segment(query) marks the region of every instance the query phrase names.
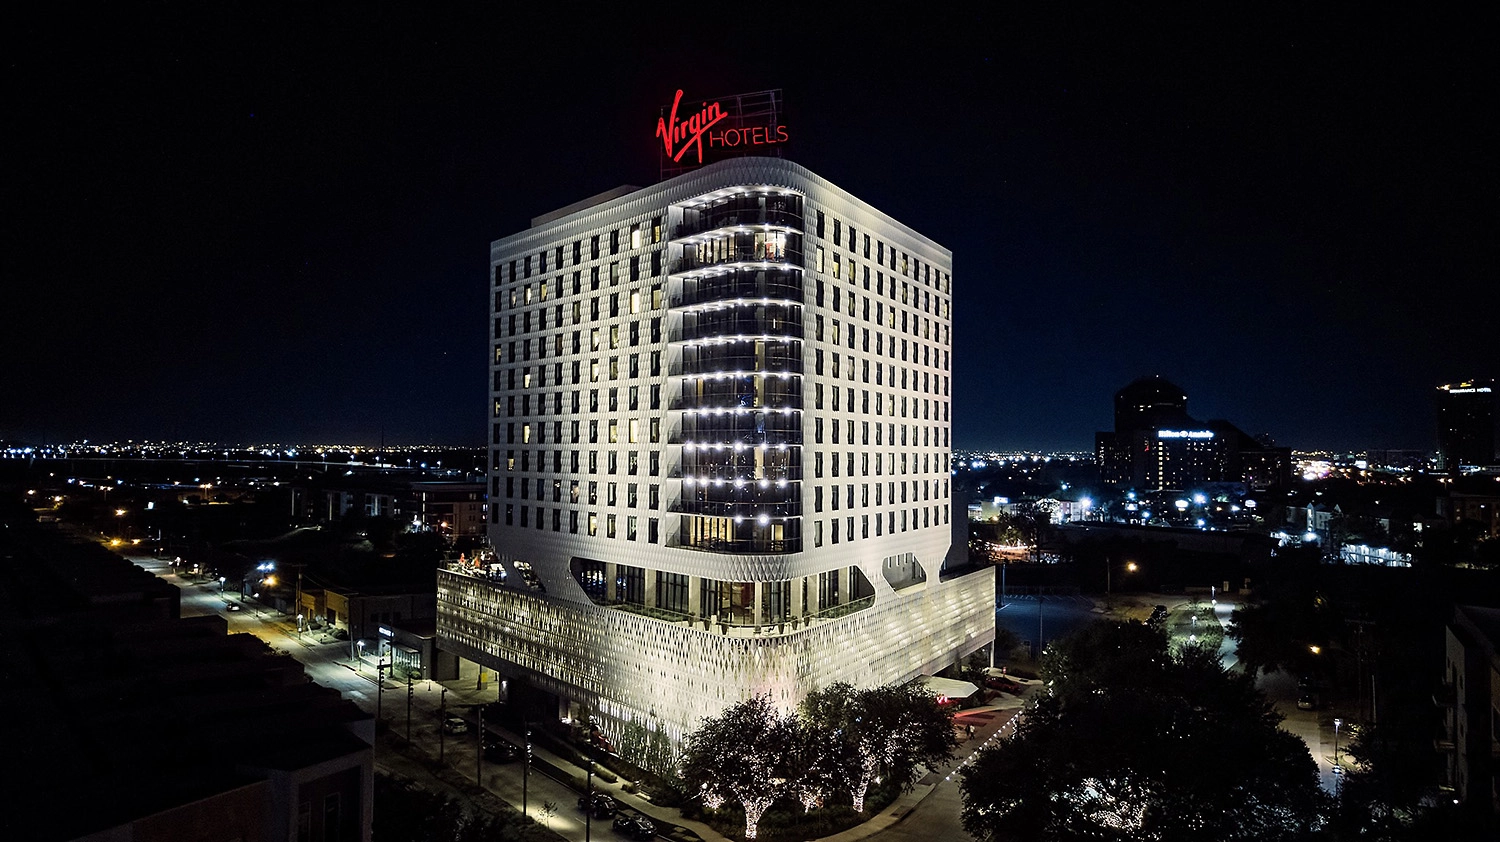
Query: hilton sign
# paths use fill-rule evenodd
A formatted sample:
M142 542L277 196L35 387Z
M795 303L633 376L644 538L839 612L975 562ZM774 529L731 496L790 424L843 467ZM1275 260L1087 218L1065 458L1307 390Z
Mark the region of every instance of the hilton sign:
M737 95L721 99L683 103L683 91L678 89L669 110L664 108L658 120L655 135L661 143L661 169L663 179L716 159L741 155L774 155L780 152L775 147L789 140L787 128L781 121L782 96L779 90Z

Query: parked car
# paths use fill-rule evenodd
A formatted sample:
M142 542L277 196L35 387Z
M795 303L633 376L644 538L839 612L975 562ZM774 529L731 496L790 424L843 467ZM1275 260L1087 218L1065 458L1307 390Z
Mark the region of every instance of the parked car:
M336 639L341 640L347 640L349 637L349 632L345 629L340 627L336 627L331 631L331 635Z
M484 750L484 756L487 761L495 763L509 763L519 760L521 756L520 749L507 741L497 737L490 736L485 739Z
M595 792L592 796L592 816L597 819L603 819L612 817L618 808L617 802L610 795ZM577 802L579 809L587 811L590 800L588 795L580 795Z
M638 840L653 840L657 834L656 826L652 820L637 812L622 809L614 818L613 829L628 838Z
M1168 613L1167 606L1159 604L1155 606L1151 615L1148 621L1148 625L1159 625L1164 624Z
M1304 690L1299 692L1297 703L1297 707L1302 710L1315 710L1318 706L1316 693L1309 690Z
M984 683L989 689L1011 693L1013 694L1020 693L1022 689L1020 685L1004 676L991 676L984 679Z
M239 603L226 603L225 611L230 612L237 612L242 610L242 607Z
M456 716L448 716L444 721L442 727L445 732L451 735L459 735L467 733L468 729L467 723L461 718Z

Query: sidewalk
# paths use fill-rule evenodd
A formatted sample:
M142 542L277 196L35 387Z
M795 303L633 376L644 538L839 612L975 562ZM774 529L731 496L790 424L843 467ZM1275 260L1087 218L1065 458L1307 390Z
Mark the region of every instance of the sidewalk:
M405 744L406 715L405 682L385 678L387 734L382 735L376 766L425 783L436 782L454 791L454 781L467 781L455 787L457 792L474 791L478 759L477 721L465 708L497 701L497 692L492 672L486 671L487 678L481 687L475 673L448 682L413 682L412 743ZM533 742L533 758L560 770L569 780L557 780L547 774L540 763L533 763L523 791L524 762L483 763L484 792L520 811L525 800L528 815L566 840L581 840L600 832L612 835L610 819L594 819L587 830L582 812L577 807L578 787L585 779L587 771ZM687 842L697 838L707 842L730 842L705 823L683 819L674 808L665 808L624 790L624 780L608 783L596 775L593 780L594 791L608 794L622 804L652 818L662 836ZM447 715L464 717L472 730L466 735L444 737L444 763L439 769L435 750L440 726L438 712L445 688ZM485 722L484 731L524 748L526 738L501 725ZM557 808L550 818L544 818L543 809L549 801Z
M480 689L473 674L457 680L432 684L431 690L414 685L413 745L397 750L405 727L403 684L386 679L386 691L396 695L385 711L390 730L383 738L382 750L377 756L377 765L404 776L451 786L448 779L467 779L467 788L473 788L472 770L476 761L475 734L448 738L445 770L434 770L436 759L431 750L437 726L437 702L443 687L448 687L447 708L456 715L466 706L495 702L496 692L490 680ZM995 744L1014 724L1025 701L1007 696L1004 703L966 710L954 719L957 725L975 724L975 737L960 744L956 759L944 767L925 771L913 787L867 821L818 842L851 842L871 837L905 820L922 802L943 786L955 792L958 774L981 748ZM533 743L533 756L556 768L572 780L556 781L533 765L530 778L529 815L545 825L539 811L546 799L559 806L550 821L550 829L566 840L585 839L584 821L576 806L577 786L584 780L586 770ZM695 838L708 842L730 842L704 822L684 819L675 808L665 808L624 790L624 780L609 784L595 776L594 789L655 820L663 836L688 842ZM498 764L484 763L485 792L521 810L522 763ZM521 747L525 745L524 736L504 727L485 722L485 730ZM609 820L595 820L593 830L609 831Z

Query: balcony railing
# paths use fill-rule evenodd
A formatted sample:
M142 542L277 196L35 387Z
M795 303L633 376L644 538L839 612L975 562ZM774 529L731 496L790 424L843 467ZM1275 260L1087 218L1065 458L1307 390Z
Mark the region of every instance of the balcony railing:
M687 342L725 337L771 337L801 339L804 333L799 310L779 305L754 305L685 316L681 326L670 331L667 338L672 342Z
M747 554L780 554L801 552L802 542L799 538L773 539L752 538L748 539L704 539L696 543L686 540L679 544L680 548L709 552Z
M748 300L776 300L801 304L803 297L801 273L792 268L733 272L682 281L681 292L670 297L669 304L674 308L741 299Z
M706 389L701 393L686 394L672 400L667 408L676 410L708 409L743 410L761 410L778 411L784 408L796 411L802 408L802 394L796 387L801 381L792 377L787 383L795 388L785 388L755 390L734 388ZM717 385L726 381L709 380L705 383Z
M669 270L671 274L682 274L715 267L737 264L783 264L797 266L803 266L801 251L789 248L779 249L743 247L736 247L727 249L710 257L699 258L695 255L685 255L672 261Z
M803 362L800 353L754 353L752 349L743 347L754 343L747 340L718 346L689 348L684 352L682 360L667 367L669 376L714 375L739 372L752 374L761 372L792 373L800 374L803 370ZM785 343L789 340L767 340L772 343Z
M731 482L738 478L752 477L745 482L759 482L762 478L771 483L780 481L797 482L803 478L803 473L799 464L775 466L767 465L762 467L762 477L753 477L754 464L731 465L698 460L694 458L685 458L683 466L676 474L677 478L687 477L696 482L717 480L727 482ZM701 455L696 452L684 454L685 457L696 457Z
M779 518L801 516L801 501L787 501L774 503L743 501L737 502L680 499L671 506L671 511L683 514L693 514L720 517L739 517L749 521L762 515Z
M721 206L698 212L696 219L688 219L673 228L673 239L681 239L720 229L748 226L765 227L778 227L798 231L803 230L803 217L800 210L779 210L746 206Z

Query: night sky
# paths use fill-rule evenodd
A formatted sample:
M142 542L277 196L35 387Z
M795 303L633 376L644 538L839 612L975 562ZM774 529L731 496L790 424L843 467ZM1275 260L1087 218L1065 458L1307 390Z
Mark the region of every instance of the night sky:
M616 186L656 181L655 115L680 86L690 99L781 87L788 103L788 156L954 251L955 448L1091 448L1093 431L1110 427L1113 391L1141 374L1161 374L1186 389L1194 416L1220 417L1298 448L1432 447L1434 385L1497 372L1497 68L1488 19L1434 18L1428 6L1381 18L1367 6L1332 9L1234 4L1195 19L1122 5L1107 13L1002 8L911 17L922 6L859 4L834 15L742 3L719 15L683 6L615 5L522 16L503 3L471 15L368 4L110 5L92 17L10 17L4 28L7 154L0 345L0 440L174 440L482 444L486 422L488 242L525 228L532 217Z

